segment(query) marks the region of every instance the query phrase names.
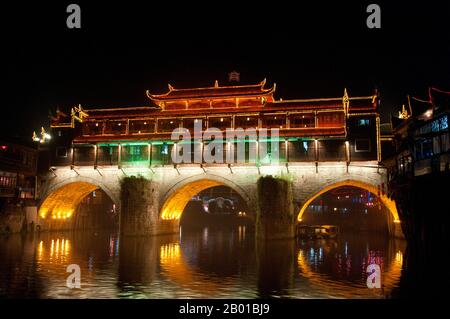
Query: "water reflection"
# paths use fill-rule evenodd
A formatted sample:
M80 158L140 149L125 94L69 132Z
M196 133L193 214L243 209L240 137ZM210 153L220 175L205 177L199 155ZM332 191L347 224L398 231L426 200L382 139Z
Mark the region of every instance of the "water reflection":
M382 237L357 235L342 235L336 240L297 241L293 240L266 242L255 242L251 229L240 226L227 229L204 228L197 230L184 230L178 235L151 237L129 237L119 238L117 234L72 232L68 233L48 233L25 237L18 235L0 239L0 297L57 298L180 298L184 297L201 298L246 298L269 297L300 298L375 298L390 297L394 288L398 287L402 273L405 246L405 242ZM366 266L371 263L377 263L382 269L382 289L368 289L366 285ZM66 287L67 269L68 264L79 264L81 269L81 289L70 289Z
M393 290L399 283L402 269L403 257L403 252L405 248L405 242L384 237L373 236L357 234L357 236L346 236L335 241L323 240L317 241L301 242L297 260L301 278L307 279L307 284L310 288L307 297L317 297L326 296L336 298L374 298L389 297ZM367 276L366 269L369 264L376 264L380 266L382 273L381 277L382 289L367 289Z

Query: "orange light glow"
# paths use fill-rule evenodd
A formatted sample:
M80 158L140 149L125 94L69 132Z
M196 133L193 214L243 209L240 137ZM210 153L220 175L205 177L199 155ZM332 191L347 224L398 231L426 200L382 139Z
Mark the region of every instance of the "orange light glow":
M99 188L92 184L84 182L74 182L66 185L58 189L49 195L44 201L39 210L39 217L45 219L48 215L53 219L67 220L71 217L82 199L90 193Z
M304 213L309 205L318 197L323 194L333 189L344 186L351 186L356 187L367 190L373 194L377 194L378 191L376 186L362 182L353 180L346 180L344 181L335 183L324 188L320 191L315 194L308 200L304 203L298 215L297 220L300 222ZM385 195L381 195L379 198L389 211L391 213L395 223L399 223L400 221L398 213L396 206L395 201L389 198Z
M219 182L205 179L203 180L195 181L180 188L170 195L166 201L161 211L161 218L164 220L173 220L180 219L182 213L187 204L192 197L196 195L200 192L206 189L216 186L223 185Z

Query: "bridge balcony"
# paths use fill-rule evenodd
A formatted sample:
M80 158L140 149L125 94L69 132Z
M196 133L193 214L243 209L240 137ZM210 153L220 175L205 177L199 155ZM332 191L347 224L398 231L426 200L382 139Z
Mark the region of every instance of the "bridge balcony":
M226 164L230 163L268 165L301 162L353 162L377 160L377 154L376 149L358 149L358 141L353 145L343 140L319 140L296 138L292 138L279 141L261 142L254 140L247 140L243 143L230 143L216 144L216 148L212 155L217 159L216 164ZM171 165L176 164L173 160L172 154L179 154L184 160L177 164L203 164L207 162L204 157L199 159L199 154L208 154L205 149L209 143L176 144L172 141L156 142L96 144L75 145L70 152L70 159L68 155L64 161L56 162L52 165L93 166L134 166L143 167L148 166ZM237 156L240 151L243 155Z

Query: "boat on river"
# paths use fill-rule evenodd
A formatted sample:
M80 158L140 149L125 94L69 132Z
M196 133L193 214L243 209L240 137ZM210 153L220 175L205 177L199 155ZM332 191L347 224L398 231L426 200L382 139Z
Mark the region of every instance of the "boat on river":
M335 225L298 225L296 230L297 234L297 237L305 239L329 239L336 238L339 232L339 227Z

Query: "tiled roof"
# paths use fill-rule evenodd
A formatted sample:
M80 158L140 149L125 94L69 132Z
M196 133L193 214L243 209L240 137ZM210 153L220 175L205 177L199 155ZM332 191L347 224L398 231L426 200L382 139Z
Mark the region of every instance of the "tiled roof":
M275 90L275 84L270 88L264 88L266 81L265 79L258 84L252 85L230 86L219 86L217 80L213 87L194 88L184 89L175 89L169 83L169 92L162 94L152 94L147 91L147 95L150 99L155 101L176 100L181 100L205 98L218 98L248 96L273 94Z

